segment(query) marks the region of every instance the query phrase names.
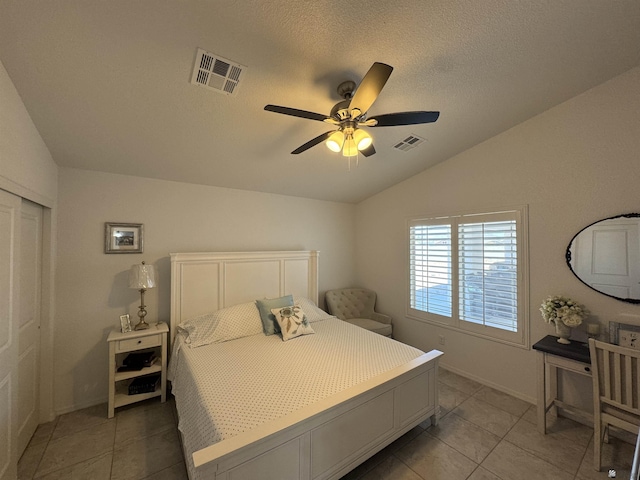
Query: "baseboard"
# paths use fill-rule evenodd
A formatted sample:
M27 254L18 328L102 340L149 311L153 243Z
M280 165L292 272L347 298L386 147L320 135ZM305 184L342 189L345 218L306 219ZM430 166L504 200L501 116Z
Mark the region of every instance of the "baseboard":
M468 379L475 381L483 385L494 389L503 393L507 394L531 404L536 405L537 399L521 393L514 391L503 386L486 380L486 379L475 376L451 366L444 364L441 362L438 367L444 369Z
M55 416L63 415L69 413L86 408L92 407L101 404L107 404L108 400L106 399L93 399L95 400L90 400L77 404L75 404L61 408L55 410ZM105 415L107 412L105 406Z

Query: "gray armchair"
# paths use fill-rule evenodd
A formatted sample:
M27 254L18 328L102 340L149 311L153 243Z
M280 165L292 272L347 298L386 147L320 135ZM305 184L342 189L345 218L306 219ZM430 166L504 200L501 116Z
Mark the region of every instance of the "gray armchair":
M370 290L359 288L346 288L327 291L325 295L326 304L330 314L335 316L340 319L371 331L388 337L392 337L392 319L388 316L374 311L376 300L376 293Z

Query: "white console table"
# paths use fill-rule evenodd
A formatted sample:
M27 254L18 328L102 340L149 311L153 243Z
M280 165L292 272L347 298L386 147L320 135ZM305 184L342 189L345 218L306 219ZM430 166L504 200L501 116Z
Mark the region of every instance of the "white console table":
M558 369L569 371L586 376L591 377L591 365L589 349L586 343L573 341L567 345L557 343L557 337L548 335L532 346L538 352L537 367L537 418L538 428L541 433L546 434L546 414L550 409L559 407L589 424L593 425L593 415L574 406L568 404L558 398L557 375Z

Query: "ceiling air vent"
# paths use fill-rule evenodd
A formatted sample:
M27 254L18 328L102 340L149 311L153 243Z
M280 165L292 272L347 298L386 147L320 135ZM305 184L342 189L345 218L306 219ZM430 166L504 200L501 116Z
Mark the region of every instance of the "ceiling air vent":
M398 143L394 145L394 148L399 149L397 150L407 151L416 147L421 144L425 142L425 139L412 134L403 140Z
M191 83L205 87L226 95L235 95L237 92L237 88L247 67L236 63L212 53L203 50L198 48L197 51Z

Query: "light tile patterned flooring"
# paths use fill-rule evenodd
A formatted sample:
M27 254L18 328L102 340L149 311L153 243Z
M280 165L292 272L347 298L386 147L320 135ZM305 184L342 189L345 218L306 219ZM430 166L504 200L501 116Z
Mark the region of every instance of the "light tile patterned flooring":
M608 478L607 471L597 472L593 470L593 430L567 419L550 419L550 433L541 436L536 429L535 407L527 403L450 372L440 369L441 419L437 427L417 427L345 476L343 480L585 480ZM112 480L187 480L178 434L174 403L170 401L164 404L153 400L118 410L114 419L106 419L106 404L59 416L54 422L40 425L19 463L19 479ZM612 438L610 444L604 446L604 467L616 469L618 479L629 478L634 445Z

